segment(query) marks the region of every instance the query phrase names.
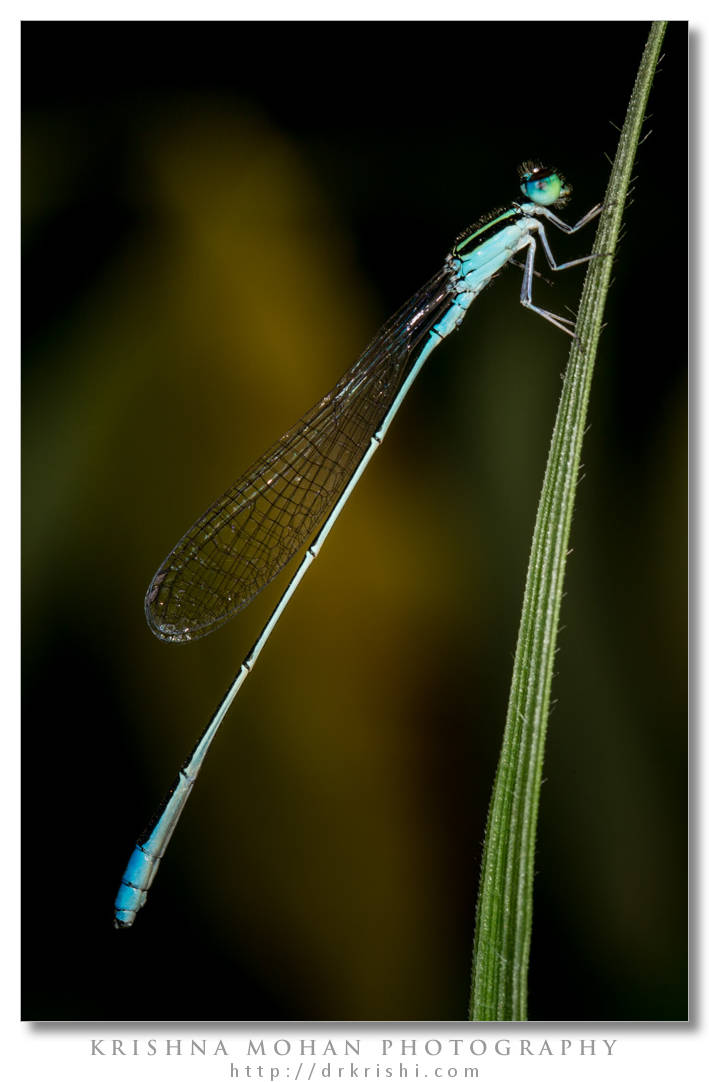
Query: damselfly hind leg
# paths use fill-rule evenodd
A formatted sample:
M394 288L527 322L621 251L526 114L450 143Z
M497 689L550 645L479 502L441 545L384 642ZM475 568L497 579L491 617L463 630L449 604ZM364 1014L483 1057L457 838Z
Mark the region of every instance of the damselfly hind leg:
M570 335L572 339L576 337L574 330L575 322L567 318L548 311L534 304L532 298L532 279L534 272L534 262L536 250L536 243L534 238L530 236L529 241L520 296L520 303L526 308L542 317L559 329ZM565 269L563 265L559 266L551 262L552 270ZM585 262L590 256L575 262Z

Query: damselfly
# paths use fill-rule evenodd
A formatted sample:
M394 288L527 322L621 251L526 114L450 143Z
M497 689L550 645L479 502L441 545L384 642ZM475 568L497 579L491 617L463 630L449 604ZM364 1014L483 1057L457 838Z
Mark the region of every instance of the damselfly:
M592 255L557 264L551 252L543 222L572 235L601 213L598 204L571 227L548 208L562 208L572 190L558 171L529 161L519 168L520 186L525 199L484 217L460 235L440 270L385 324L358 360L329 393L253 465L186 533L154 575L145 600L146 619L154 633L167 642L186 642L214 631L248 604L274 578L323 523L271 615L193 751L183 766L153 820L139 839L126 868L115 902L115 927L130 927L142 905L218 728L269 637L387 431L400 406L430 353L461 323L474 299L516 255L526 249L520 303L573 337L573 321L536 306L531 297L537 241L554 272L588 262Z

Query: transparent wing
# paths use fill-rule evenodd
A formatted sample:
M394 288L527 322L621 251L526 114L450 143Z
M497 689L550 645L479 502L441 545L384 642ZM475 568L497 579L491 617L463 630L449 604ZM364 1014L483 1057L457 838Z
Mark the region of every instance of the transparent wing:
M193 640L215 630L249 603L271 581L311 535L339 498L391 405L429 331L451 304L450 273L445 266L383 326L365 352L327 395L311 409L198 519L169 555L154 576L145 599L146 616L151 629L161 639L174 642Z

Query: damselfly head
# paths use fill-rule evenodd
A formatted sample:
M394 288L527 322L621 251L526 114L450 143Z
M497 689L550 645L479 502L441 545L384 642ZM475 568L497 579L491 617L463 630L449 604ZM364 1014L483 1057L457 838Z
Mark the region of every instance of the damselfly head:
M557 169L543 166L540 162L526 161L518 169L521 190L525 196L538 205L547 206L554 204L562 207L568 200L572 190L571 185L566 182L563 176Z

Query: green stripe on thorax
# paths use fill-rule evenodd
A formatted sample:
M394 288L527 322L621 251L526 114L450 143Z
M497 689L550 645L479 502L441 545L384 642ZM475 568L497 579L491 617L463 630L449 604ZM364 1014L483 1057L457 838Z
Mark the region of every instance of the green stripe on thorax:
M513 218L517 218L522 216L518 205L514 205L505 209L499 208L477 221L462 233L457 239L452 251L453 256L459 256L467 254L479 244L487 240L494 234L496 227L511 224L509 220Z

